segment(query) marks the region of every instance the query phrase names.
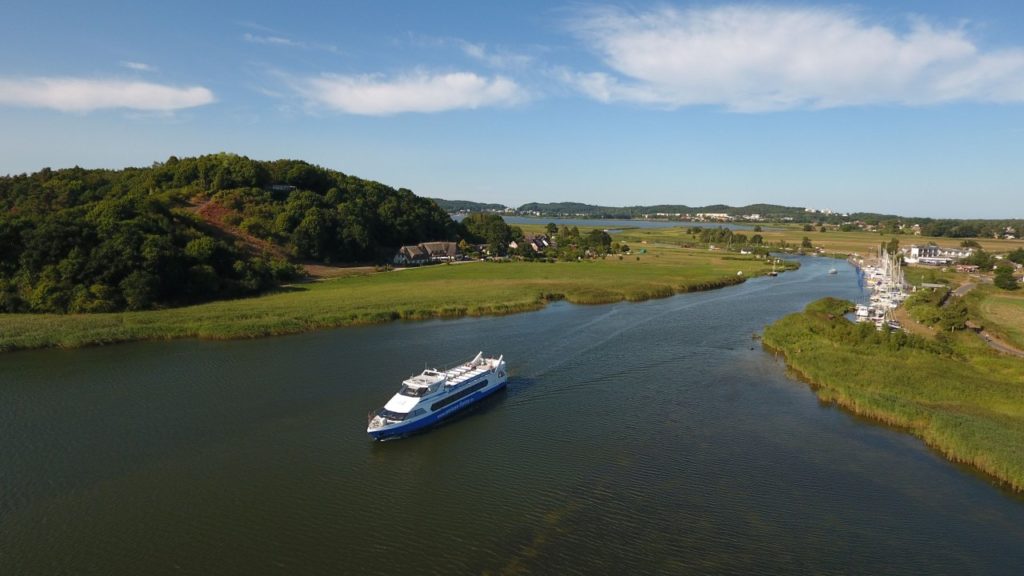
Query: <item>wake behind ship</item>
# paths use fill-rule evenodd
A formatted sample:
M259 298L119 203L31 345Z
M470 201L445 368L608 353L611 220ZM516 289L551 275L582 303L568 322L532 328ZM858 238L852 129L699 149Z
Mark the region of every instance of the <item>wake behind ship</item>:
M482 400L505 386L507 382L507 369L502 355L497 358L484 358L481 351L474 359L455 368L445 370L429 369L404 381L400 390L381 409L371 412L368 423L367 433L376 440L406 435L427 428L452 415Z

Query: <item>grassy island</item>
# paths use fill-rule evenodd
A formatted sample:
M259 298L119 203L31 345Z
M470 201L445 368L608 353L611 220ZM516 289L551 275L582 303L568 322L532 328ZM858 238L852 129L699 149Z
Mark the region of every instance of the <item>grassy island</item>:
M907 429L952 460L974 466L1018 491L1024 490L1024 361L992 351L972 333L941 333L933 337L917 336L899 332L877 332L872 324L857 325L845 319L844 313L852 308L852 303L829 298L810 304L804 312L790 315L769 326L764 333L764 346L785 356L787 364L813 385L820 400L840 405L852 412Z
M770 270L764 260L699 250L650 246L643 255L632 254L578 262L474 262L438 265L342 277L289 287L268 295L176 308L131 312L80 314L0 314L0 351L44 347L75 347L137 340L194 337L217 339L256 337L301 332L315 329L394 321L512 313L539 309L550 301L562 299L581 304L598 304L624 300L637 301L732 285Z

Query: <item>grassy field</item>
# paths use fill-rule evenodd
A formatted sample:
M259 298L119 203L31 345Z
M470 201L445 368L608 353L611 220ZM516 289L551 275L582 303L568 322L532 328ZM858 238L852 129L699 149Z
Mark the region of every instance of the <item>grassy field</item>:
M1024 361L993 352L974 333L945 334L931 338L904 334L876 332L872 325L854 325L841 314L851 303L827 299L809 305L805 312L785 317L764 330L764 345L784 355L789 366L812 383L818 396L825 402L835 403L855 413L907 429L952 460L974 466L1016 490L1024 490Z
M761 233L766 242L777 242L783 240L790 244L799 245L803 237L808 237L815 246L824 248L826 252L846 254L874 255L877 251L880 243L887 242L895 237L899 240L901 247L907 247L914 244L919 245L934 243L943 247L958 247L963 239L954 238L882 234L875 232L856 231L846 232L837 231L819 232L804 232L800 226L788 226L781 230L766 230ZM1024 240L980 239L976 239L985 251L996 253L1008 252L1024 246Z
M871 232L858 231L844 232L833 231L825 232L804 232L800 226L787 226L765 225L765 231L755 232L748 230L738 231L749 236L760 234L766 243L776 243L783 241L792 246L799 247L803 238L807 236L815 247L821 247L827 255L836 255L843 256L856 253L865 256L876 254L879 246L882 242L887 242L895 236ZM614 236L617 240L629 242L631 246L635 243L644 242L677 246L694 241L694 237L688 234L686 228L674 227L672 228L641 228L625 229ZM931 242L944 247L958 247L962 239L903 235L898 235L901 246L919 245ZM1008 252L1024 246L1024 240L977 239L983 248L990 252ZM531 226L527 232L542 232L543 226ZM704 228L715 227L713 223L703 224ZM580 227L581 231L585 231L585 227Z
M978 316L983 326L989 331L994 333L1020 349L1024 349L1024 294L1018 292L1006 292L989 285L976 288L971 295L972 309Z
M222 339L266 336L324 328L398 320L509 313L539 309L551 300L563 299L580 304L643 300L733 284L767 271L764 261L680 248L652 248L648 254L581 262L536 263L522 262L471 262L344 277L295 286L277 293L255 298L154 311L80 315L0 314L0 351L45 347L74 347L134 340L191 337Z

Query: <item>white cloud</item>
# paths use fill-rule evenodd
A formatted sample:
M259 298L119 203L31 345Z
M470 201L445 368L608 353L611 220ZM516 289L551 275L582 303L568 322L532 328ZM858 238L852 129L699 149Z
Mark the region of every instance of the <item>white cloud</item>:
M109 79L90 79L70 77L35 77L31 78L0 78L0 105L48 108L68 112L85 112L101 109L121 108L142 111L155 111L166 112L208 104L214 101L213 93L205 87L196 86L179 88L155 83Z
M349 114L381 116L412 112L429 113L460 109L472 109L491 106L512 106L527 99L525 91L515 82L502 76L488 78L469 72L435 73L419 72L388 78L378 75L343 75L329 74L292 81L292 86L310 102Z
M612 72L564 73L563 79L584 93L600 101L626 101L673 108L691 105L719 105L736 111L754 111L881 104L920 105L955 101L1024 102L1024 48L985 51L977 46L962 28L940 28L912 18L906 32L871 23L846 10L822 8L784 8L736 5L712 8L675 9L665 8L643 12L627 12L611 8L588 11L573 23L573 30L598 53Z
M155 71L154 67L148 64L140 62L128 61L121 61L120 65L131 70L147 72Z

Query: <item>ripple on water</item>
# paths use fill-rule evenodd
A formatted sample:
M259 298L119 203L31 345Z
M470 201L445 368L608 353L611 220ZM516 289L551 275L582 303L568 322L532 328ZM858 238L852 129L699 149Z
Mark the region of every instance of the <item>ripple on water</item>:
M0 387L0 573L191 574L230 573L378 574L887 573L1022 573L1024 565L1024 505L929 452L916 440L823 406L751 337L767 323L824 295L856 298L855 276L827 277L830 259L805 259L803 269L720 290L645 302L580 307L558 302L534 314L394 324L244 342L173 342L9 355ZM398 381L426 363L459 361L481 350L506 354L512 373L507 392L435 431L393 442L373 443L365 435L365 413L392 395Z

